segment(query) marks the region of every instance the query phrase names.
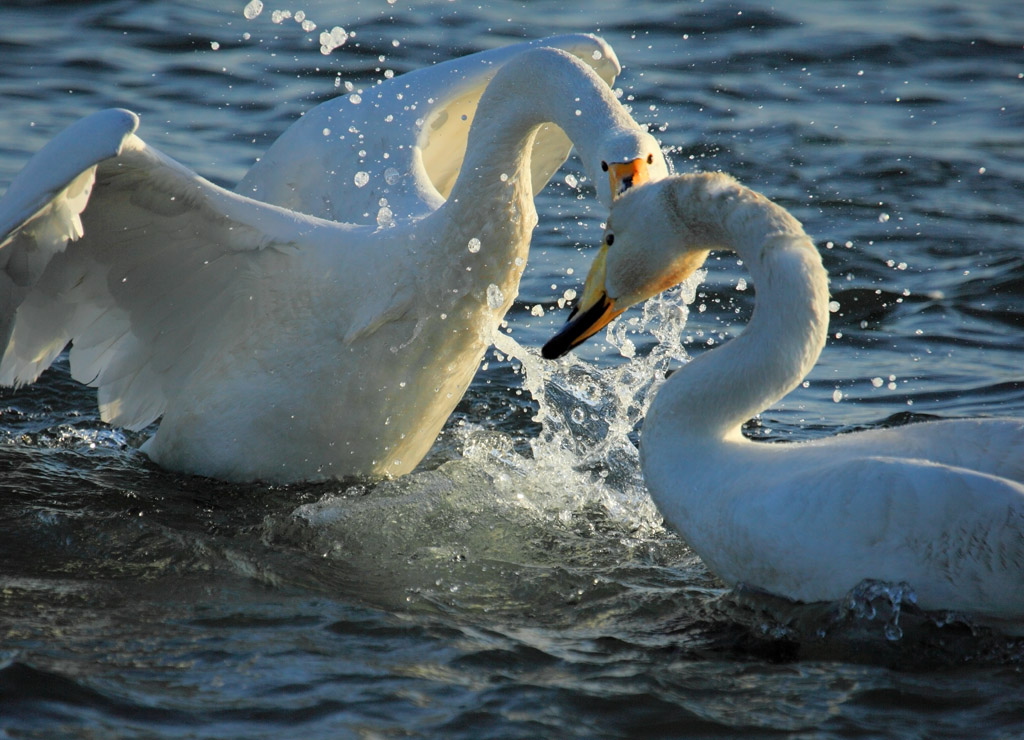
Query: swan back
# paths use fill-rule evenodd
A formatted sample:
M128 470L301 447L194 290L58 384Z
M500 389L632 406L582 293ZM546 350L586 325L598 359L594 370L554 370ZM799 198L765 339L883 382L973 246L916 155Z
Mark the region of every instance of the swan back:
M561 48L586 62L609 85L621 69L613 49L600 38L587 34L567 34L490 50L410 72L382 82L361 95L351 94L324 102L289 127L235 188L242 195L327 219L352 223L375 223L383 198L396 219L422 216L436 209L449 196L466 154L468 133L479 110L480 97L499 69L529 49L544 47ZM539 191L567 157L572 145L563 132L549 124L538 134L533 147L533 188ZM537 96L528 94L523 100L530 103Z

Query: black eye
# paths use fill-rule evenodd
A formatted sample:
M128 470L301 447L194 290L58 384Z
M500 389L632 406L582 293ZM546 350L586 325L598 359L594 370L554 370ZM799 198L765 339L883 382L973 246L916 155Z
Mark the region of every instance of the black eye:
M601 165L602 171L603 171L607 172L609 168L607 162L602 160Z
M647 158L647 163L649 164L653 164L653 154L649 154Z
M614 240L614 234L610 233L606 235L606 243L609 247L613 244Z

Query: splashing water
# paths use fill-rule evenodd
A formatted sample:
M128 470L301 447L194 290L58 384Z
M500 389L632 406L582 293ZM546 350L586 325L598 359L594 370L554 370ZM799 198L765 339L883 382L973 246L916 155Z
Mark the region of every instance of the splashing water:
M661 528L661 519L644 488L635 437L643 418L671 363L684 360L687 356L680 339L689 312L685 304L692 301L702 275L696 275L679 288L646 302L640 316L620 320L609 327L605 339L625 356L632 356L634 345L627 334L649 334L658 340L646 355L612 368L599 368L572 354L554 364L541 358L537 349L525 348L508 335L496 331L492 341L498 350L520 362L524 386L539 408L533 419L541 424L541 434L530 440L532 474L548 480L563 480L570 470L576 477L562 488L572 500L562 502L571 507L585 500L596 501L629 528Z
M884 637L890 641L897 641L904 635L900 623L901 612L907 606L917 606L917 595L906 582L895 584L871 580L865 580L856 586L847 596L843 604L843 612L839 619L851 619L877 622L883 625Z
M488 285L486 292L488 306L493 310L499 309L502 305L504 301L504 294L500 287L493 283Z
M262 13L264 5L261 0L252 0L244 7L243 14L246 19L251 20L257 17Z
M383 204L378 211L376 220L379 228L390 228L395 226L396 224L393 213L389 206Z
M267 532L268 538L311 548L359 572L383 574L373 585L374 599L399 603L475 609L522 608L508 593L508 582L520 583L519 596L530 604L554 602L595 589L592 568L624 568L631 558L677 560L686 544L666 536L661 517L644 488L635 441L637 427L671 363L686 358L680 340L688 312L678 298L692 300L697 280L647 303L639 316L619 321L607 331L606 341L621 348L632 333L659 340L636 358L612 368L599 368L574 355L555 363L541 359L538 348L527 348L505 333L495 331L491 338L500 359L509 359L535 404L540 433L522 437L471 423L453 426L442 463L394 480L346 488L295 510L289 522L278 522ZM493 285L487 296L497 301L500 289Z
M333 50L342 46L347 42L351 35L342 27L335 26L329 31L321 32L319 37L320 45L320 50L323 55L329 55Z

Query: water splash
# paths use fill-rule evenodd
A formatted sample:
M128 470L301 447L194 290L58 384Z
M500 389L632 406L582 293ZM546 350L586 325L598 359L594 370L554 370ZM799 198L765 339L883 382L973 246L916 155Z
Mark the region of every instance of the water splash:
M379 208L376 219L379 228L390 228L395 226L396 222L392 211L388 205L383 205Z
M917 595L906 582L890 583L872 580L865 580L856 586L842 602L842 608L837 623L851 620L881 624L886 639L890 641L900 640L904 635L900 624L901 613L906 606L917 607Z
M638 425L671 365L687 358L680 341L687 314L684 302L693 299L697 280L649 302L634 316L620 320L607 330L605 341L626 355L636 349L636 358L603 368L574 355L555 363L542 359L537 348L525 347L500 330L491 336L499 362L507 361L523 383L522 395L498 393L488 403L498 414L503 403L511 414L521 414L532 397L533 426L516 422L511 433L463 418L447 426L437 454L412 474L396 479L340 488L294 510L286 520L268 521L268 539L307 549L372 581L372 599L392 606L490 611L507 609L514 614L546 604L562 619L562 604L607 597L607 589L628 592L624 584L609 586L610 573L628 572L639 562L677 563L687 548L679 539L666 534L662 519L643 485L636 442ZM501 306L504 297L496 284L487 291L489 305Z
M503 305L505 297L503 292L500 287L493 283L487 285L486 294L488 306L493 310L497 310Z
M246 19L251 20L257 17L262 13L264 5L261 0L252 0L243 8L243 14Z
M351 36L343 27L335 26L329 31L321 32L319 38L320 46L320 50L323 55L330 55L333 50L342 46L346 43Z
M700 275L678 288L645 303L639 316L619 320L607 329L606 341L628 358L636 352L632 336L657 339L644 355L607 369L594 365L573 354L555 363L543 360L536 349L524 347L508 335L497 331L492 340L497 349L520 363L524 386L538 406L533 420L541 425L541 432L529 441L531 474L558 482L571 472L583 495L561 503L570 507L596 502L627 527L652 531L661 529L661 519L644 488L636 439L638 429L671 364L686 360L687 355L680 342L688 311L685 304L693 300Z

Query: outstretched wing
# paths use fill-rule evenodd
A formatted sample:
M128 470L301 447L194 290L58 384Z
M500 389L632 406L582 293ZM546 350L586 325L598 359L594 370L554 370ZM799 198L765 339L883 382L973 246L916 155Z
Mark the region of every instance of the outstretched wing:
M621 69L612 48L600 38L586 34L570 34L502 47L416 70L380 83L359 96L349 94L326 102L310 111L283 133L261 160L254 165L236 189L240 194L324 218L351 223L375 223L383 200L396 218L414 218L436 209L448 195L463 163L468 132L484 89L502 65L532 47L547 46L567 50L591 66L610 85ZM558 127L548 124L536 137L532 158L534 192L539 192L566 159L573 145Z
M227 341L251 331L259 300L247 300L246 293L279 260L331 232L351 229L249 200L221 189L148 146L133 133L139 120L129 111L111 109L80 120L40 151L17 177L0 203L0 384L31 383L73 339L71 366L74 379L98 387L102 418L122 426L139 429L157 418L191 372Z

